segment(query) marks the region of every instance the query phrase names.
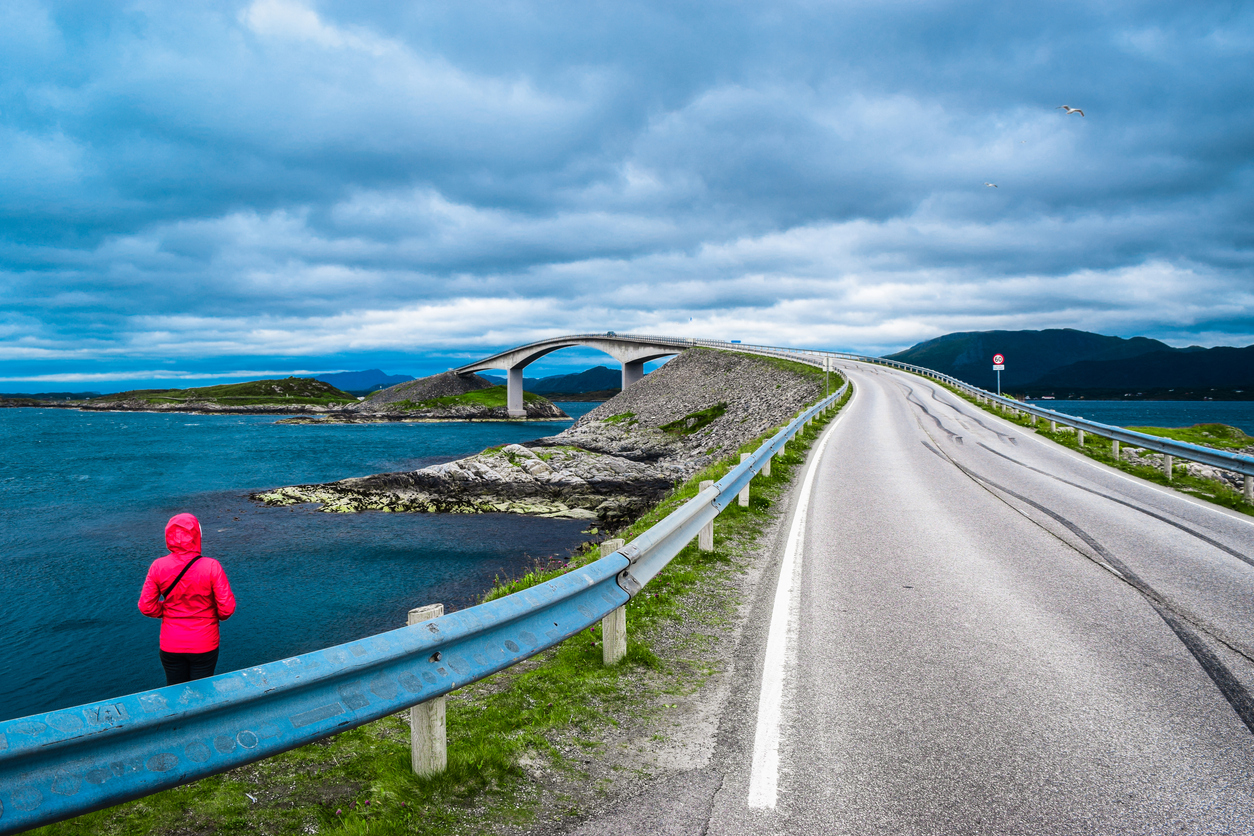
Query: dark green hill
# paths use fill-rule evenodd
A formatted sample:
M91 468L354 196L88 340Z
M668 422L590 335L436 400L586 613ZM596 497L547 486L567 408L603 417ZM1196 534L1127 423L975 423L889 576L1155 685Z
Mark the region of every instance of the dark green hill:
M1051 370L1031 384L1032 388L1129 390L1170 389L1204 390L1213 389L1240 389L1254 391L1254 345L1242 348L1224 347L1195 350L1174 350L1150 353L1127 359L1079 362Z
M1142 337L1126 339L1070 329L1049 329L1040 331L994 331L953 333L920 343L888 358L929 368L991 390L996 384L996 375L992 368L992 356L999 352L1007 358L1001 378L1003 389L1017 389L1034 382L1052 370L1083 361L1107 361L1135 357L1156 352L1187 351L1173 348L1159 341Z
M556 393L572 394L616 390L621 387L622 375L621 370L611 369L605 366L598 366L578 373L545 377L532 381L530 387L524 380L524 388L545 395Z
M953 333L924 342L889 357L939 371L991 390L997 383L991 360L994 353L1004 354L1006 367L1001 376L1002 389L1032 396L1051 394L1058 397L1178 399L1254 399L1254 347L1176 348L1146 337L1121 338L1068 329L1034 331L998 331Z
M312 378L289 377L285 379L263 380L185 389L157 389L135 390L100 397L90 402L97 404L131 400L146 401L155 404L177 404L193 401L214 403L226 406L239 406L309 404L331 405L357 403L355 397L325 382Z

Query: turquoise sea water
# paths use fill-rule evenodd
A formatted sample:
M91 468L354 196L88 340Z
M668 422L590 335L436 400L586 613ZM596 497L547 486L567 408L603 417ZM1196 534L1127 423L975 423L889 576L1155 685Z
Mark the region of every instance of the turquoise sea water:
M1221 423L1240 428L1248 434L1254 435L1254 401L1100 401L1078 400L1032 400L1032 404L1066 414L1116 426L1186 427L1201 423Z
M499 515L323 514L305 507L267 508L247 500L258 489L415 468L468 455L494 444L523 441L560 432L570 422L342 425L338 426L276 425L273 417L130 413L81 413L69 410L2 409L0 413L0 628L5 650L0 656L0 719L18 717L165 685L157 654L158 621L140 615L135 605L149 562L164 554L164 524L172 514L188 510L202 521L205 554L223 562L238 601L237 615L223 624L219 673L274 660L402 626L409 608L440 601L453 610L468 605L499 576L517 575L538 560L565 556L586 539L586 522ZM573 403L562 407L575 418L597 405Z

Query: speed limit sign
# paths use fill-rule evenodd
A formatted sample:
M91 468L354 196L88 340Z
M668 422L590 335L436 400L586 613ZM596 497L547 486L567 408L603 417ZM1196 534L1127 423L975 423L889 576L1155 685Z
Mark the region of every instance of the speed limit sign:
M993 369L999 371L1004 369L1004 356L999 353L993 355Z

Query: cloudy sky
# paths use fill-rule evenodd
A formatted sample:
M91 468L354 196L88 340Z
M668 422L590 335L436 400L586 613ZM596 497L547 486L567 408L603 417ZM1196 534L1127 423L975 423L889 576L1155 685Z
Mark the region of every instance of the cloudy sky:
M542 336L600 330L727 338L883 353L954 330L1069 327L1197 345L1254 344L1254 3L1074 2L1039 7L1007 2L525 3L274 0L122 3L5 1L0 10L0 391L82 390L374 367L420 375ZM591 360L558 353L543 372Z

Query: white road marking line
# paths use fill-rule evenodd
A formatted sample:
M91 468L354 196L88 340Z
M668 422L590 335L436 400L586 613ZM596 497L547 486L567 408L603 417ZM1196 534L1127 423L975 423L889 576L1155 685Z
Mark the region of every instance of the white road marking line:
M782 559L765 654L748 798L749 808L772 809L776 807L778 792L779 753L784 681L790 644L795 644L797 609L793 594L794 583L799 576L808 506L818 465L833 430L844 415L843 409L824 432L812 457L799 495Z

